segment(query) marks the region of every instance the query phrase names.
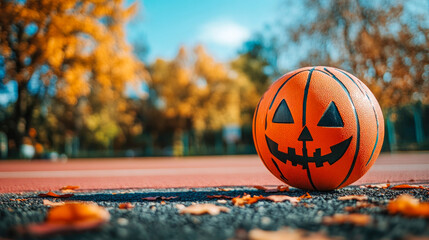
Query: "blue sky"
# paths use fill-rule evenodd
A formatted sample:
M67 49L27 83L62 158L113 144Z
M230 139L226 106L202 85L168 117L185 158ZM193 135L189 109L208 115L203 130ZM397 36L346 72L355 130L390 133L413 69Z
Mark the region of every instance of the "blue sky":
M131 20L127 27L127 37L130 42L143 41L148 45L149 49L148 61L152 61L158 57L172 59L176 54L181 45L192 47L199 43L203 44L207 49L217 60L224 61L232 58L245 40L252 36L255 32L263 30L267 24L275 24L279 17L280 12L279 8L283 7L283 0L204 0L200 1L194 0L141 0L139 3L139 10L135 18Z

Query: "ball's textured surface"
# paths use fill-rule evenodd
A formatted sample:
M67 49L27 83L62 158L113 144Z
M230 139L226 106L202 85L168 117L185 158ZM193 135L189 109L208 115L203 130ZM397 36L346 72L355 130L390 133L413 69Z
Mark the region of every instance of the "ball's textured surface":
M318 190L330 190L344 187L354 182L364 175L374 163L380 153L384 136L384 121L381 109L375 97L363 82L349 73L335 68L318 66L303 68L288 73L273 83L261 99L254 113L253 126L253 136L256 149L264 164L272 174L289 185L303 189Z

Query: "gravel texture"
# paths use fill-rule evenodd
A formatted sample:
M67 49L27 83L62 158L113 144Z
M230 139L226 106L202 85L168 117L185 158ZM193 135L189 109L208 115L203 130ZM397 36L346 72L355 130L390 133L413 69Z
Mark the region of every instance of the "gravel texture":
M295 206L288 202L276 203L264 200L251 205L240 207L233 206L230 199L225 204L218 203L216 199L209 199L206 195L225 195L233 197L246 193L253 195L278 195L301 196L307 192L293 188L288 192L266 193L251 187L235 187L230 191L221 191L217 188L175 189L151 189L111 190L88 192L77 191L73 197L66 199L68 201L92 201L106 208L111 213L111 221L98 229L81 232L65 233L43 237L38 237L20 233L16 227L38 222L43 222L49 207L42 204L43 199L54 199L38 197L39 192L0 195L0 239L179 239L226 239L243 238L239 234L255 228L266 230L276 230L285 226L315 232L321 231L326 233L330 236L335 236L346 239L406 239L417 236L429 238L429 218L410 218L399 215L388 215L386 208L387 203L392 199L401 194L407 193L423 201L428 201L428 190L424 189L401 190L379 189L364 189L357 186L352 186L329 192L309 192L312 198L303 200ZM368 202L374 203L377 207L360 209L356 212L372 215L372 223L362 227L350 224L326 225L322 223L323 216L330 216L336 213L347 213L343 207L356 205L356 200L340 201L336 198L347 195L365 195L369 197ZM206 215L197 216L185 214L179 214L175 204L191 205L193 203L212 203L228 207L232 211L214 216ZM155 196L178 196L174 199L163 201L145 201L141 198ZM128 210L119 209L118 205L124 202L130 202L136 206L132 209ZM14 201L10 199L28 199L24 201Z

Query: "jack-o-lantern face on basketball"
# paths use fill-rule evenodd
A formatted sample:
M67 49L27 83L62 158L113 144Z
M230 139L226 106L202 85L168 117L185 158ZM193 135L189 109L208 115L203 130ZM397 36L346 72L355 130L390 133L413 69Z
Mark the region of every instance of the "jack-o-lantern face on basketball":
M262 98L255 113L253 131L255 144L258 152L265 165L276 177L293 186L305 189L329 190L345 186L357 180L371 167L378 155L382 144L384 134L383 120L381 110L376 100L372 94L360 80L345 72L337 69L322 67L300 69L285 75L274 83Z

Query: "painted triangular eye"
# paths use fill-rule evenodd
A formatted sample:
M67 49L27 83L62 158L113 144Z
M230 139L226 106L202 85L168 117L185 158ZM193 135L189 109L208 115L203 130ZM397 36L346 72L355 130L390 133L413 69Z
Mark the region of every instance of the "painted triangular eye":
M283 99L278 107L275 112L272 121L275 123L294 123L294 121L289 108L285 100Z
M343 121L340 115L337 107L334 102L331 102L328 107L323 114L317 125L317 126L328 127L343 127L344 125Z

